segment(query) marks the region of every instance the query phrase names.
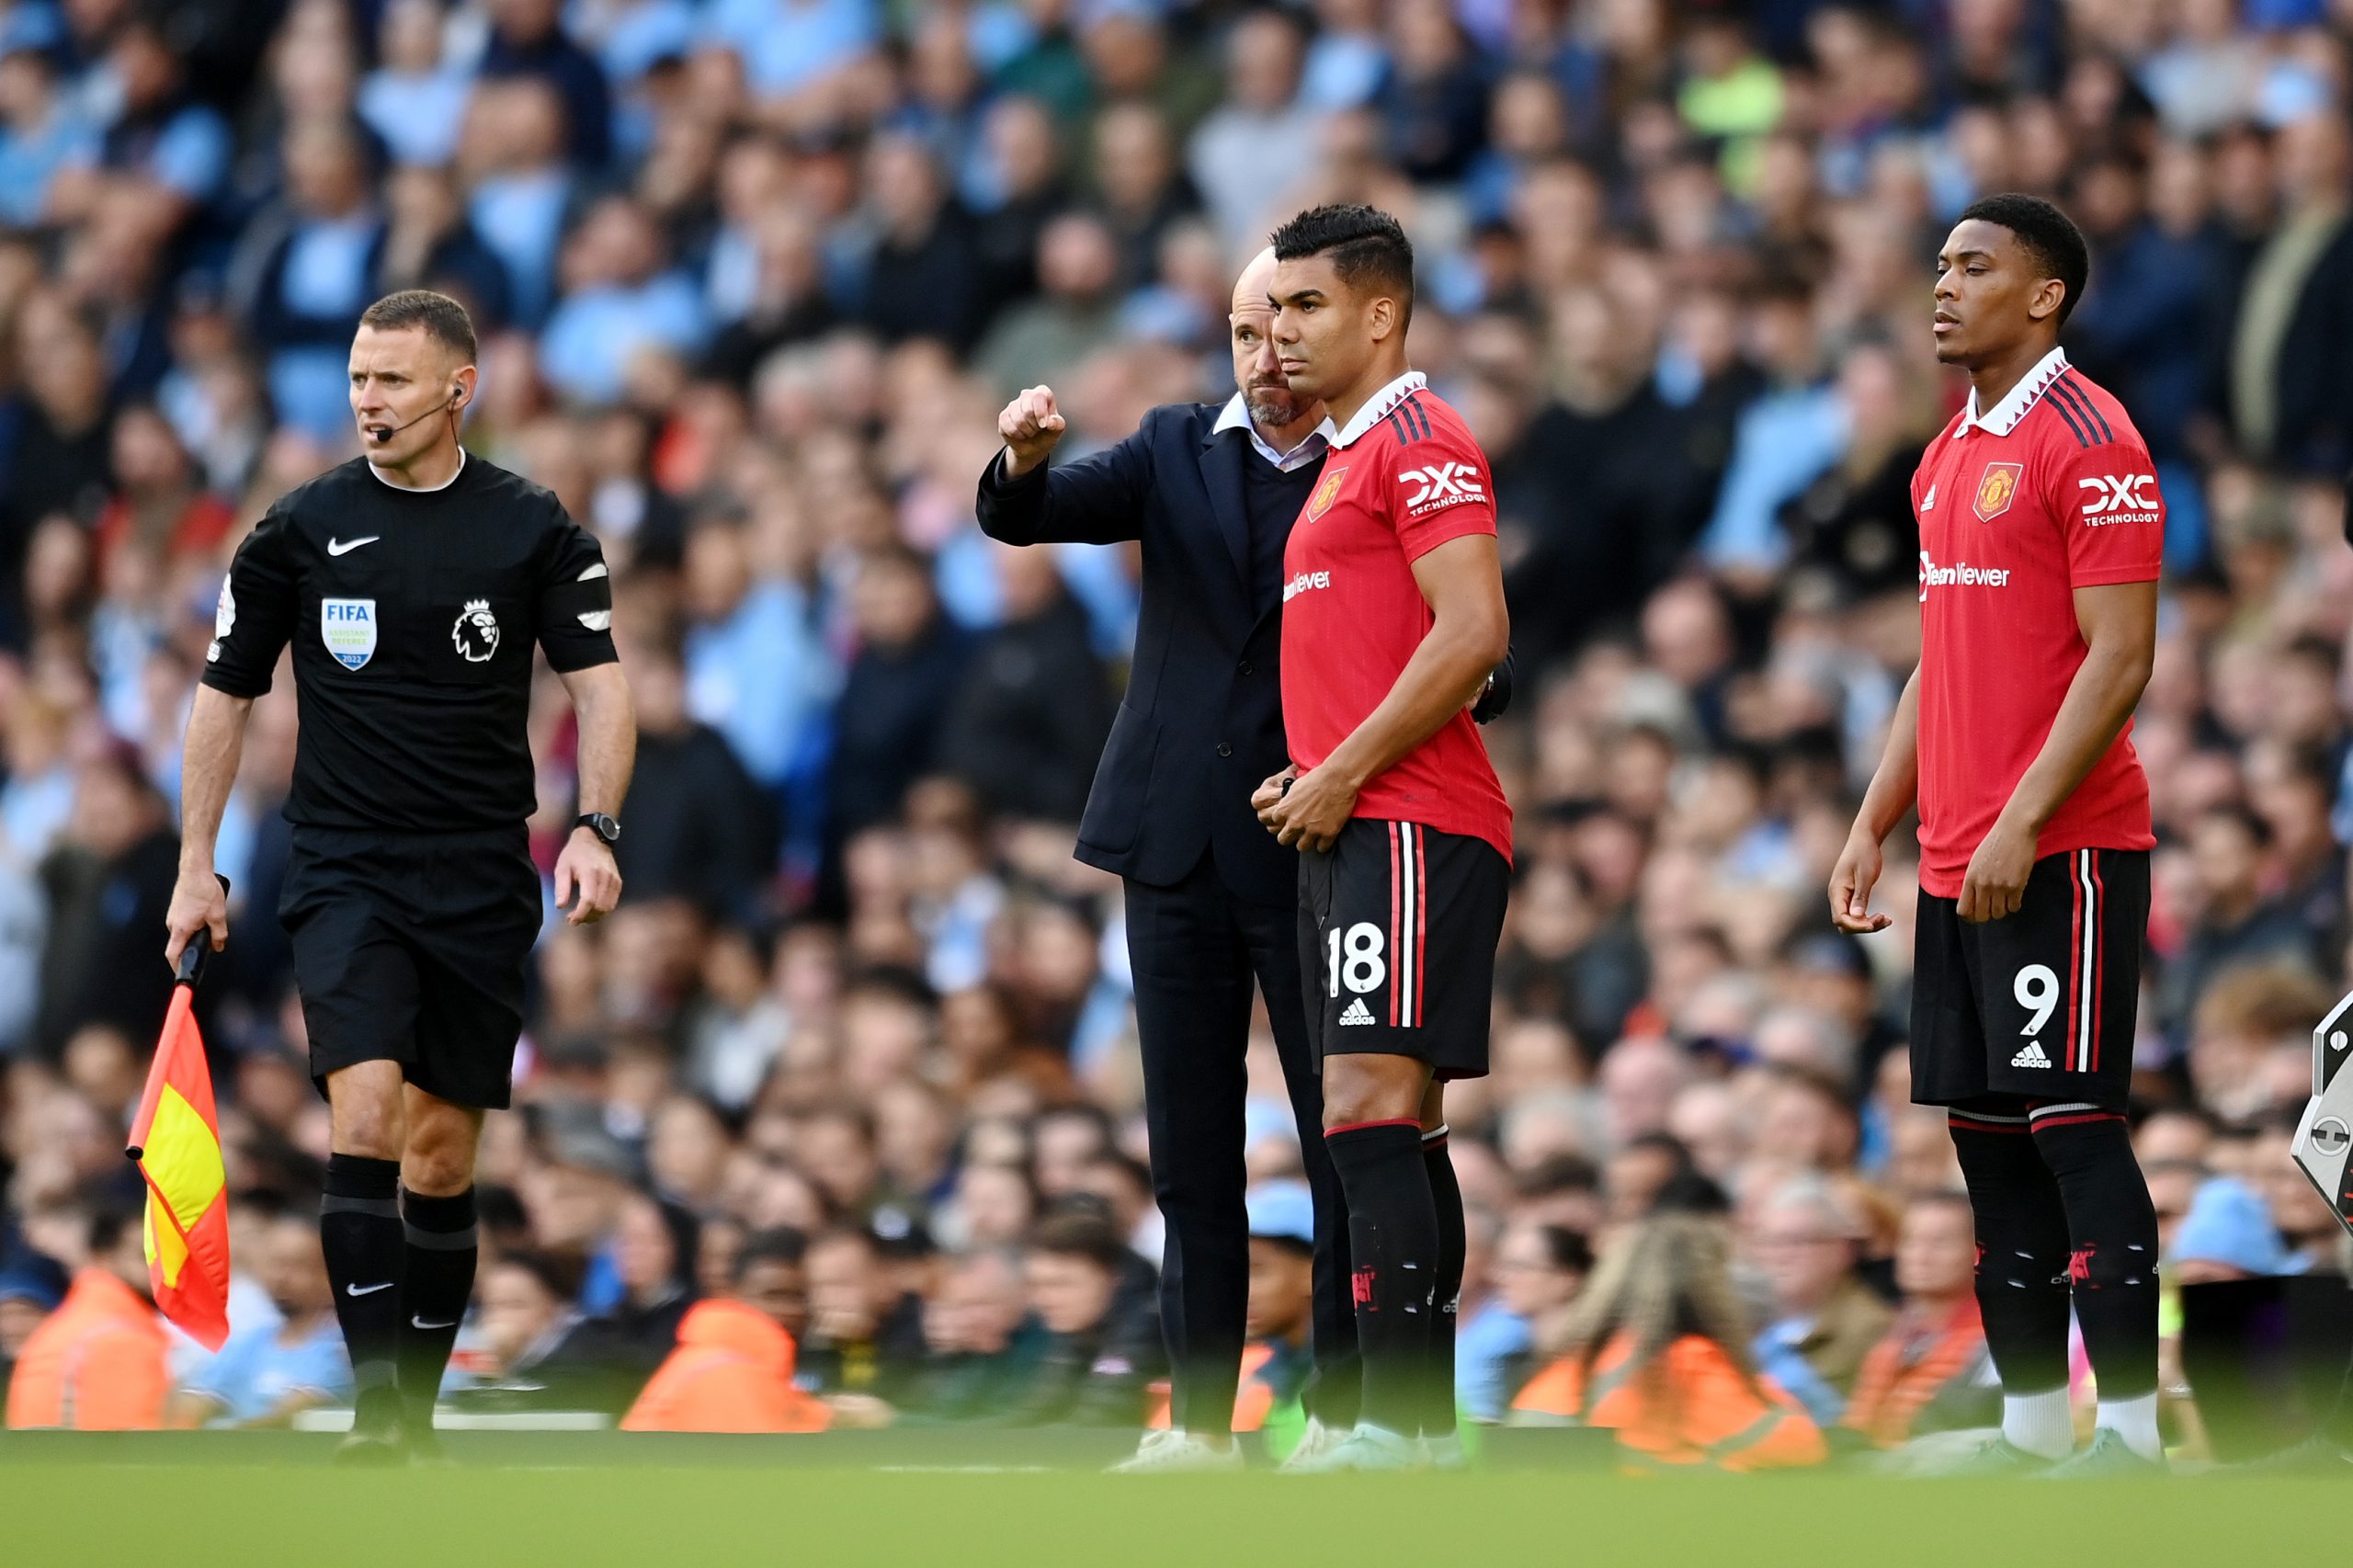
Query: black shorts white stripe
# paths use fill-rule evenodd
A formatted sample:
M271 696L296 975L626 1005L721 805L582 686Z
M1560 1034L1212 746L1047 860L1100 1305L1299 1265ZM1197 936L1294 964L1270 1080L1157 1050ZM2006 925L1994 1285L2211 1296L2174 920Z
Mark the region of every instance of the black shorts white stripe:
M1509 890L1510 868L1492 846L1478 838L1444 833L1419 824L1358 819L1347 824L1331 850L1302 854L1300 935L1311 1032L1320 1056L1343 1053L1400 1054L1428 1062L1439 1077L1480 1076L1485 1074L1495 960Z
M1914 986L1912 1055L1915 1101L1951 1106L1990 1096L2014 1096L2104 1113L2122 1110L2129 1090L2141 965L2149 900L2149 858L2147 852L2079 847L2036 861L2018 913L2001 920L1972 924L1959 919L1956 900L1920 894Z

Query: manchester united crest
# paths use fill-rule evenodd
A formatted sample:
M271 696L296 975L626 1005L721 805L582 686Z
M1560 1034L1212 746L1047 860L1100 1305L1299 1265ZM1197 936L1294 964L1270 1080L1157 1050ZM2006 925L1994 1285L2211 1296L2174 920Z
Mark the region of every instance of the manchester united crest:
M1994 462L1985 468L1973 501L1973 511L1982 521L1990 521L2008 509L2021 483L2023 464L2016 462Z
M1328 509L1339 494L1347 468L1344 465L1332 469L1324 475L1310 500L1307 509L1307 517L1311 519L1318 518Z

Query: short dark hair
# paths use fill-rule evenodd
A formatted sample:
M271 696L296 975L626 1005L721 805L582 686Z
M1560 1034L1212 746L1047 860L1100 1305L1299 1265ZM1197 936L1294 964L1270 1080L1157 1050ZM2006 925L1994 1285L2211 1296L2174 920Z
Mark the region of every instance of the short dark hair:
M1108 1219L1080 1208L1052 1215L1038 1224L1029 1240L1029 1250L1051 1256L1079 1257L1115 1276L1124 1269L1128 1250L1120 1233Z
M2035 263L2065 287L2058 313L2058 324L2063 324L2080 299L2087 281L2090 263L2087 244L2076 225L2055 204L2038 197L2010 191L1984 198L1969 206L1956 222L1983 221L2010 231Z
M479 351L476 335L465 306L450 296L428 290L405 290L384 296L368 307L359 319L359 325L385 332L417 328L437 343L458 355L463 363L474 364Z
M1332 204L1304 210L1274 231L1269 239L1279 262L1328 254L1341 279L1352 289L1367 284L1393 292L1403 302L1404 324L1410 324L1415 285L1413 247L1398 221L1392 215L1365 204Z
M1547 1253L1547 1260L1553 1268L1565 1272L1589 1275L1595 1263L1589 1238L1570 1227L1547 1224L1534 1228Z
M764 1262L779 1263L797 1267L804 1264L809 1244L806 1235L799 1230L788 1227L777 1227L754 1233L745 1240L736 1254L730 1274L731 1282L740 1284L752 1267Z

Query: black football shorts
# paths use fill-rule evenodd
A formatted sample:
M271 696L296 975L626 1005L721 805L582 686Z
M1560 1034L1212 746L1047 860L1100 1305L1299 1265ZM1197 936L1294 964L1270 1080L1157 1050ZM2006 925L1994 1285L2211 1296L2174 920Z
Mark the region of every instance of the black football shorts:
M1912 1097L1916 1103L1951 1106L1993 1096L2076 1102L2120 1113L2125 1108L2130 1086L2143 948L2151 897L2148 852L2083 848L2045 857L2034 864L2019 911L2005 919L1971 925L1959 919L1957 900L1920 894L1912 1011Z
M522 1024L526 970L541 920L540 883L521 827L440 835L296 827L279 912L290 943L309 1040L310 1071L323 1091L328 1074L364 1061L399 1061L407 1082L447 1101L472 1108L504 1108L510 1103L513 1060Z
M1487 1072L1495 962L1509 892L1510 870L1506 860L1486 841L1404 823L1359 818L1347 823L1331 850L1302 852L1300 936L1307 1008L1316 1056L1363 1053L1406 1055L1428 1063L1438 1079L1483 1076Z

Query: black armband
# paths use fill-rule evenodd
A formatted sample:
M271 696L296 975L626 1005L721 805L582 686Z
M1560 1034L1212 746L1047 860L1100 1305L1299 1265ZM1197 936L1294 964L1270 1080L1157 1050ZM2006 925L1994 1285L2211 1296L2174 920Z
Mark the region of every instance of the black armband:
M575 581L552 585L543 591L539 604L542 625L559 625L570 622L595 633L609 631L613 600L608 569L599 561Z

